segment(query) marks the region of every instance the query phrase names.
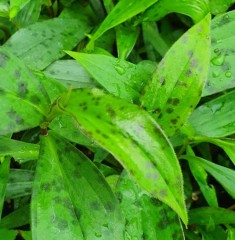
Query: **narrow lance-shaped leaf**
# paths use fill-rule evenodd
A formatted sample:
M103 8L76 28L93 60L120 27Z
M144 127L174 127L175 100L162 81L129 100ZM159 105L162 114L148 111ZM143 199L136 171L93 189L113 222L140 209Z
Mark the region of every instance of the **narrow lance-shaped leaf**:
M211 33L211 40L212 44L211 49L211 59L210 66L207 83L205 87L202 95L205 96L209 95L229 89L235 87L235 59L234 55L235 49L234 43L235 39L235 11L231 11L217 17L212 20Z
M180 216L186 225L187 223L187 215L184 201L182 181L182 175L179 164L172 147L170 143L158 125L148 113L137 106L126 102L109 94L106 94L102 91L98 89L79 89L72 92L69 98L65 96L61 98L60 106L64 111L73 115L81 129L96 142L111 153L116 159L120 161L142 187L150 193L174 209Z
M10 158L0 158L1 162L0 163L0 220L1 218L2 212L4 200L5 198L5 192L7 184L9 172L10 162Z
M205 103L194 110L189 119L189 123L193 128L195 132L194 135L204 136L211 137L224 137L235 133L235 107L234 109L235 101L235 91L233 91L224 95Z
M197 136L192 138L192 140L195 142L208 142L216 145L222 148L229 157L231 161L235 164L235 141L234 139L226 138L221 139L215 138L210 138L202 136Z
M14 159L19 161L22 160L34 160L38 158L39 149L39 145L35 144L28 143L11 139L8 139L10 138L0 136L0 157L3 156L10 156L14 157Z
M92 79L86 71L77 61L73 60L59 60L54 62L49 66L48 66L44 72L45 75L51 78L55 79L62 84L67 87L72 87L73 89L78 88L88 88L97 87L97 83Z
M0 123L1 121L0 130L0 135L3 135L23 130L34 127L40 124L43 120L47 114L49 110L49 98L42 84L27 68L19 59L6 50L0 49L0 96L1 108Z
M188 161L192 161L198 164L202 167L219 182L230 195L234 198L235 198L235 185L233 184L235 177L235 171L217 164L211 162L199 157L190 156L186 155L181 157L184 158L188 160Z
M200 207L202 208L193 209L189 211L189 216L190 216L189 220L189 224L206 225L212 220L213 220L215 224L235 224L235 212L227 209L222 208L208 207Z
M40 71L56 60L64 56L65 54L63 50L65 49L69 50L75 47L77 43L81 41L85 37L85 33L89 32L90 28L88 21L84 18L78 19L68 19L56 18L47 20L33 24L16 32L4 45L3 47L24 61L29 67Z
M154 117L167 134L169 136L173 135L185 122L195 106L196 106L200 99L202 90L207 77L207 73L209 65L210 49L210 15L207 15L203 20L190 29L172 46L158 66L151 81L147 84L141 100L141 105L154 115Z
M117 45L118 57L121 59L125 59L128 57L135 45L139 34L139 28L135 26L132 26L128 21L125 25L121 25L118 27L116 27L116 35Z
M136 15L142 11L143 11L153 4L159 0L137 0L139 1L132 0L126 1L128 0L122 0L117 3L117 4L111 11L101 24L99 28L97 30L92 37L90 42L87 47L89 48L97 38L98 38L105 32L110 29L131 18Z
M198 184L202 193L206 200L209 205L210 206L214 207L218 207L218 203L214 186L207 183L207 177L208 177L207 173L202 166L201 166L193 161L189 161L189 165L190 169L191 172ZM190 155L195 156L195 155L191 147L188 147L187 150L187 155Z
M24 27L36 22L38 19L40 15L42 0L31 0L25 1L11 0L10 3L10 14L11 21L19 27Z
M170 1L166 0L161 0L153 5L153 6L147 9L142 15L140 19L138 19L138 22L145 21L157 21L164 17L166 15L173 12L178 13L180 13L188 16L192 18L195 23L199 22L202 19L208 14L209 10L208 1L206 0L183 0L185 1L179 0Z
M107 90L114 95L126 100L130 102L136 102L139 97L139 93L147 80L151 75L153 70L153 66L149 64L142 64L136 65L127 61L112 57L103 55L95 54L91 54L72 52L66 52L71 56L79 62L90 74L93 78Z
M121 204L122 211L126 221L125 227L125 239L147 239L151 240L160 239L169 239L180 240L184 239L184 236L179 218L175 212L165 204L154 198L141 188L125 170L121 175L117 184L116 192Z
M49 132L50 135L41 137L41 148L35 176L33 191L31 207L32 231L33 239L90 239L95 240L102 239L106 240L115 239L123 240L123 221L117 200L103 177L93 163L71 144L54 133Z

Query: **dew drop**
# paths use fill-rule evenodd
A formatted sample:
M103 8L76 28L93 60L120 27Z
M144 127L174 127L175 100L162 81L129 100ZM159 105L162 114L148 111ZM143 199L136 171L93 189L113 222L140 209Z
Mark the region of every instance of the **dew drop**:
M232 74L230 71L227 71L225 74L226 77L229 78L233 75Z
M212 77L215 78L217 78L219 75L219 71L213 71L212 73Z
M222 42L223 41L220 39L215 42L218 44Z
M124 68L120 66L117 65L114 67L117 72L121 75L122 75L126 72Z
M219 48L215 48L217 49L214 49L214 53L219 53L220 49L219 51Z
M225 56L223 55L219 55L215 57L211 60L211 61L213 65L219 66L223 65L225 60Z
M102 234L100 233L95 233L95 236L99 238L103 237L102 236Z

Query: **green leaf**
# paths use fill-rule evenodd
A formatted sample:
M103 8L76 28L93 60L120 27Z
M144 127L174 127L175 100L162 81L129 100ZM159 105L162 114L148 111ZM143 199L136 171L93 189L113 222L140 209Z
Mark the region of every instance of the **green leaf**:
M63 50L69 50L75 47L77 43L81 41L85 37L85 33L89 32L90 27L86 19L82 18L79 20L73 19L69 19L56 18L48 20L38 22L18 31L4 44L4 48L12 52L16 56L23 60L29 67L40 71L56 60L64 56L65 54Z
M235 212L233 211L222 208L208 207L200 207L202 208L193 209L189 211L189 224L206 225L211 221L215 224L235 224Z
M159 33L157 26L155 22L146 22L142 24L143 37L145 42L146 52L150 45L151 46L152 46L155 51L156 51L163 57L167 51L168 51L169 47L163 39Z
M5 158L0 165L0 221L1 219L2 211L5 197L5 193L8 179L9 174L10 160L9 158Z
M25 225L29 224L30 220L30 207L28 204L24 206L17 209L11 213L7 215L3 218L1 219L0 224L0 229L9 229L18 228Z
M213 137L224 137L235 133L235 111L234 107L235 101L235 91L231 92L223 95L210 101L205 103L194 110L189 119L189 123L193 128L195 132L194 135Z
M0 135L4 135L10 133L23 130L34 127L40 124L43 120L49 110L49 101L48 96L44 89L42 85L38 80L26 67L21 61L9 52L5 51L7 50L0 49L0 94L1 110L0 123L1 121L0 130Z
M231 5L235 2L234 0L212 0L208 1L210 2L210 9L212 14L215 15L220 14L226 12Z
M22 160L34 160L38 158L39 150L39 145L35 144L28 143L11 139L8 139L10 138L0 136L0 157L3 156L10 156L14 158L16 160L20 162Z
M222 148L229 157L234 164L235 164L235 140L233 139L225 138L223 139L211 138L200 136L195 136L197 137L193 137L193 141L196 142L208 142L216 145Z
M17 25L19 27L24 27L36 22L38 19L40 14L41 8L42 0L26 0L28 1L22 0L11 0L10 3L10 15L11 21Z
M207 83L205 87L203 92L203 96L209 95L229 89L235 87L235 83L234 79L235 73L235 67L234 54L235 48L234 44L235 38L235 10L230 12L226 13L217 17L213 19L211 29L212 27L211 34L212 45L211 50L211 60Z
M156 3L145 11L142 15L138 22L145 21L157 21L164 17L166 15L170 13L178 13L186 15L192 18L195 23L199 22L201 20L209 13L209 9L208 2L207 0L183 0L185 1L179 0L170 1L166 0L160 0L160 1Z
M92 141L79 129L78 129L76 121L70 116L66 115L60 115L53 119L49 126L50 128L51 129L58 134L62 136L72 142L86 146L88 146L93 147L97 145Z
M137 101L140 92L145 82L153 71L151 66L145 69L140 65L136 65L121 59L116 58L108 56L96 54L91 54L72 52L66 52L71 56L77 60L91 75L91 76L109 92L121 98L131 102Z
M182 181L182 175L179 164L173 149L165 135L155 121L148 113L137 106L126 102L109 94L106 94L102 91L98 89L79 89L72 92L68 100L67 96L62 97L60 104L63 109L64 99L67 99L64 111L71 114L76 120L80 128L96 142L113 155L131 174L142 187L150 193L174 209L180 216L186 225L187 223L187 216L184 201Z
M182 157L184 158L197 164L202 167L211 175L222 185L229 195L231 195L234 199L235 197L235 185L233 184L235 177L235 171L230 169L211 162L199 157L189 156L187 155Z
M73 89L78 88L88 88L97 87L97 85L95 81L94 81L80 64L74 60L58 60L53 63L49 66L48 66L44 72L45 75L51 78L55 79L62 84L67 88L71 86Z
M8 184L7 185L5 197L7 199L13 199L25 196L27 196L31 195L32 189L32 184L34 176L34 171L21 169L11 169L10 171Z
M18 231L16 230L10 230L4 229L0 229L0 235L2 239L7 240L15 240L18 233Z
M125 25L121 25L116 28L116 35L117 45L118 57L125 60L128 57L135 45L138 37L139 35L139 28L132 26L128 21Z
M138 184L134 181L128 173L124 171L120 177L116 189L117 195L120 200L122 210L126 220L125 239L153 239L151 240L160 239L172 239L176 240L178 239L182 240L184 237L181 224L178 217L176 213L171 210L168 206L156 199L150 196L146 191L142 190Z
M103 33L112 28L122 23L143 11L153 4L159 0L141 0L137 1L133 0L122 0L118 2L105 19L101 24L92 37L90 42L87 47L89 48L89 44L92 45L94 41L100 37Z
M145 90L141 99L141 105L149 111L154 117L169 137L185 123L189 115L200 100L201 94L207 75L209 64L210 38L209 36L210 28L210 15L207 15L206 18L191 28L172 46L158 66L150 82L146 85Z
M72 145L52 132L49 132L49 135L41 138L41 144L40 155L37 166L31 206L32 226L32 231L33 239L102 239L122 239L123 231L123 226L121 214L118 203L104 178L90 160L88 159Z
M202 193L206 200L209 205L213 207L218 207L218 203L214 186L207 183L207 178L208 176L206 172L203 167L193 161L189 161L189 164L190 170L198 184ZM187 151L187 155L190 155L195 156L195 155L192 149L188 147Z

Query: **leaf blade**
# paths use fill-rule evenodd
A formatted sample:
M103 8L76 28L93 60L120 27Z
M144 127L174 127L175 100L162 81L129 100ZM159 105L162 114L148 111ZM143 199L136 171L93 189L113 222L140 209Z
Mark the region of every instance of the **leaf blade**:
M140 185L156 197L170 206L177 212L187 225L187 217L183 197L182 177L179 165L172 147L163 132L149 114L135 105L129 104L124 101L97 89L80 89L72 92L64 110L72 115L77 122L82 131L89 136L105 149L112 153L135 178ZM63 96L60 104L63 105ZM132 148L132 154L129 153ZM138 165L137 163L135 159L138 159ZM154 179L159 181L153 181Z

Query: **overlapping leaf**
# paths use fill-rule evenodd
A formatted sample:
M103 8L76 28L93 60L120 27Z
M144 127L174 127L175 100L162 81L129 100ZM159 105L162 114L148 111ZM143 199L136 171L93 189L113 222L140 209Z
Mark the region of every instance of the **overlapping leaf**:
M7 184L9 172L10 163L10 159L8 158L4 158L6 159L0 159L3 160L1 164L0 165L0 220L1 218L2 212L4 200L5 198L5 192Z
M235 91L231 92L223 95L198 107L191 115L189 119L189 123L191 124L195 131L195 135L199 135L211 137L223 137L235 133L235 111L234 107L235 101Z
M231 184L234 181L235 177L235 171L217 164L211 162L199 157L191 156L185 155L187 156L183 156L189 161L194 161L192 162L196 163L202 167L219 182L230 195L234 198L235 198L235 185Z
M153 75L152 80L147 85L143 94L141 101L142 106L152 113L154 117L162 127L169 137L170 136L185 123L189 115L200 100L202 90L207 77L207 73L209 65L210 37L209 38L210 28L210 15L207 15L203 20L190 29L172 46L158 66L156 71Z
M1 110L0 123L1 121L0 130L0 135L11 133L34 127L40 124L43 120L49 110L49 99L47 94L43 86L38 80L26 67L19 59L6 50L0 49L0 94Z
M235 48L233 44L235 39L235 10L227 13L213 19L212 23L211 40L212 38L211 55L211 60L210 67L208 75L208 80L203 92L203 96L210 95L228 89L235 87L235 55Z
M44 70L45 75L51 78L55 79L65 86L67 87L78 88L83 88L96 87L97 85L94 80L92 80L88 73L87 73L83 67L74 60L60 60L56 61L46 68L45 72Z
M138 239L142 239L142 238L151 240L160 239L173 239L175 240L180 239L180 240L184 239L184 235L182 230L182 226L176 213L170 208L166 205L158 200L151 197L147 192L142 190L131 177L128 173L124 171L120 177L116 189L118 197L121 203L121 207L126 221L125 238L127 240Z
M206 0L193 0L195 1L189 0L183 0L185 1L179 0L170 1L166 0L161 0L153 5L153 6L147 9L138 21L157 21L164 17L166 15L173 12L184 14L192 18L195 23L199 21L205 17L208 14L209 10L208 1Z
M209 205L210 206L214 207L218 207L218 203L214 186L207 183L207 177L208 177L207 173L203 167L193 161L189 161L189 164L190 170L198 184L202 193L206 200ZM188 156L189 155L195 156L195 155L191 148L188 147L187 152Z
M227 209L221 208L207 207L204 207L195 209L189 211L189 216L190 216L189 220L189 224L207 225L209 222L213 221L215 225L216 224L235 224L235 212L232 211Z
M24 160L34 160L38 158L39 149L39 145L18 141L4 137L0 136L0 157L3 156L9 156L14 157L14 159L19 161Z
M128 103L122 100L104 92L98 89L79 89L72 92L69 98L65 96L61 99L60 106L65 111L73 115L79 126L84 132L116 157L131 174L143 188L156 197L173 208L180 216L186 225L187 223L187 215L185 209L182 182L182 176L179 164L172 147L164 134L158 125L148 113L137 106Z
M151 75L153 70L153 65L146 63L145 65L144 63L137 65L131 63L123 60L108 56L96 54L91 54L71 52L66 52L78 61L92 76L100 84L111 93L121 98L131 102L134 102L138 100L139 94L145 83Z
M105 19L97 30L92 37L90 44L92 45L94 41L98 38L105 32L110 29L127 20L136 15L142 11L143 11L153 4L159 0L141 0L137 1L133 0L123 0L118 2Z
M90 239L94 240L103 239L123 239L123 225L121 213L118 203L104 178L90 160L87 158L71 144L50 131L48 136L41 138L41 148L35 176L32 200L32 209L31 213L32 219L32 231L33 239Z
M208 142L216 145L222 148L229 157L231 161L235 164L235 140L231 138L232 139L228 138L219 139L217 138L211 138L199 136L199 137L197 136L192 139L196 142Z
M85 33L89 32L90 28L91 28L85 18L78 19L54 18L54 19L38 22L18 31L4 44L4 48L11 52L16 56L23 60L29 67L34 69L41 70L43 69L56 60L64 56L65 54L63 50L69 50L76 46L76 44L82 40L85 36Z
M27 1L11 0L10 3L10 15L9 13L12 22L13 22L19 27L24 27L36 22L38 19L40 14L41 8L42 0L31 0Z

